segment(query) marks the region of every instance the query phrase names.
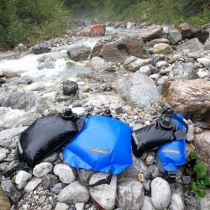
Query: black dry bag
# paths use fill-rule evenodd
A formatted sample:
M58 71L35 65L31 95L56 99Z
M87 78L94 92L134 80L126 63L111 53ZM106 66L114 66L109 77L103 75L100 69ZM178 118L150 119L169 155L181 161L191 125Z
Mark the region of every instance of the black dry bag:
M132 136L132 146L133 152L136 157L141 157L144 152L156 149L167 143L171 142L173 140L179 140L185 138L186 138L186 132L180 130L179 126L170 118L175 118L185 126L187 132L187 125L183 120L179 118L173 110L168 107L164 106L166 105L161 105L161 106L164 110L163 114L161 116L156 122L156 123L146 126L137 130L133 131Z
M25 170L29 169L33 167L38 163L42 161L42 159L63 146L67 143L71 142L76 134L81 130L84 125L85 118L80 118L74 113L72 113L71 109L66 109L64 113L56 113L36 119L26 130L21 133L17 146L17 158L20 162L19 164L10 170L3 174L7 177L11 175L18 170Z

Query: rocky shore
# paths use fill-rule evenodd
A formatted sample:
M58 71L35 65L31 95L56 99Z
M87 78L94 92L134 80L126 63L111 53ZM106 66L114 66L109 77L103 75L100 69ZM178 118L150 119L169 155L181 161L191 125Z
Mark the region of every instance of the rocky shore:
M117 22L90 26L82 24L76 31L68 31L64 38L55 38L28 48L22 44L18 45L13 52L0 53L0 64L3 59L18 59L31 54L37 55L38 71L42 71L55 69L59 59L64 59L67 72L79 65L87 69L87 72L65 77L59 78L62 74L66 75L66 72L61 72L57 78L49 79L26 76L25 72L12 69L0 69L0 106L13 109L23 110L25 115L20 115L17 120L6 121L0 125L0 160L10 161L0 165L0 170L8 170L15 165L15 150L20 133L24 130L38 117L47 115L56 112L62 112L65 108L69 107L80 116L88 113L92 115L103 114L106 109L110 110L113 116L130 125L134 130L155 123L161 113L160 104L163 103L170 106L177 112L184 116L189 127L186 141L188 157L192 150L198 155L198 163L205 163L209 172L210 168L209 156L210 138L209 132L210 118L210 43L209 33L210 26L206 25L199 29L185 23L176 28L167 24L159 25L124 23ZM88 188L81 185L76 181L71 169L64 161L61 147L59 151L55 152L38 164L30 172L20 171L10 179L1 177L0 205L2 209L21 210L39 209L44 210L71 210L75 209L80 210L86 209L93 210L165 210L206 210L210 209L210 191L207 187L205 198L199 198L190 187L191 177L185 176L184 170L188 162L188 158L185 164L179 168L179 173L175 184L170 182L166 176L160 173L156 164L155 151L146 151L141 158L137 158L133 155L133 167L129 167L120 174L113 176L111 184ZM79 176L83 181L91 183L106 177L104 173L79 170ZM96 44L92 47L85 43L86 38L98 38ZM116 28L116 32L107 37L109 27ZM129 36L119 31L125 29L130 30ZM3 119L8 110L1 109ZM80 41L85 42L81 45L72 45Z

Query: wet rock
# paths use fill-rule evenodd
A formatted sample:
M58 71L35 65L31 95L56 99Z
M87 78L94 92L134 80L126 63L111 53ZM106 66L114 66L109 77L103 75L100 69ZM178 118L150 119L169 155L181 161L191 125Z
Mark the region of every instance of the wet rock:
M195 147L195 151L198 157L198 162L206 164L208 171L209 174L210 168L210 161L209 163L210 157L209 151L210 147L210 131L208 130L206 130L199 134L196 134L195 136L194 143Z
M22 171L22 170L18 172L15 178L15 183L17 184L17 188L19 189L23 189L26 184L28 181L29 180L32 178L32 175L29 173L25 171Z
M141 73L135 73L118 80L116 85L116 89L119 95L125 100L129 103L137 106L141 108L150 107L154 107L156 104L158 96L158 91L154 81L147 76Z
M118 184L117 189L117 193L118 197L117 204L120 208L125 209L133 210L140 209L143 205L144 199L144 195L143 186L140 182L136 181L128 181L126 182L122 182Z
M181 42L182 37L181 33L177 30L173 30L169 32L168 38L171 44L174 45L178 43L180 40Z
M192 38L194 39L191 39L179 45L178 45L176 50L179 52L199 52L204 51L204 45L196 38Z
M93 68L94 69L97 71L104 71L108 69L109 69L109 65L107 61L99 57L93 57L91 60L91 65Z
M180 24L178 28L182 35L183 39L188 38L188 39L195 38L195 37L199 39L199 40L203 45L206 41L206 40L209 36L209 32L201 28L197 28L187 23L183 23L181 24Z
M67 54L69 58L70 59L76 61L78 61L87 60L89 55L91 52L91 48L89 47L87 47L83 45L84 46L78 46L74 47L74 46L69 48L67 52Z
M57 175L61 181L63 183L68 184L74 182L75 180L74 174L73 174L72 170L69 165L65 164L60 163L62 164L57 164L54 168L53 170L55 175Z
M75 93L78 89L78 84L76 82L68 80L67 80L63 82L63 95L68 95L75 94Z
M146 29L142 29L137 32L137 35L141 38L143 38L144 42L149 41L152 39L158 38L162 35L163 29L161 26L157 25L152 25L154 26L147 27Z
M145 59L149 57L149 56L147 52L145 48L144 50L144 45L145 45L142 40L138 40L138 37L136 36L125 36L120 38L116 41L111 42L104 45L101 50L101 54L104 60L105 59L106 61L110 61L114 62L117 61L122 63L125 59L131 56L135 56L136 57Z
M173 51L172 47L168 44L161 43L159 44L155 44L153 48L153 52L160 54L165 54L166 55L172 53Z
M24 188L24 191L27 193L32 192L42 181L42 179L41 178L33 177L26 185Z
M161 210L162 209L167 208L170 202L171 198L171 190L169 184L162 178L158 177L154 179L153 179L151 183L151 195L152 203L155 209Z
M104 36L106 31L106 25L104 24L100 24L96 25L92 26L92 27L90 31L90 36Z
M112 210L114 208L116 199L117 178L116 176L113 176L110 184L108 186L107 184L101 185L95 187L89 188L89 191L92 198L103 208L108 210ZM89 184L93 184L99 181L100 180L105 179L107 176L107 174L98 172L100 173L93 174L90 179Z
M167 103L171 105L173 109L185 116L186 119L189 118L193 120L197 118L197 119L201 119L210 109L210 102L209 104L210 99L210 95L208 94L210 90L210 82L202 79L190 80L175 79L173 80L167 80L163 85L161 90L161 94L158 100L159 103L163 103L163 104Z
M76 181L66 186L63 190L62 189L58 195L58 201L62 203L72 204L75 203L86 203L89 199L90 196L87 188L81 185L77 182Z
M4 191L9 198L10 196L10 199L14 202L16 202L20 200L21 196L22 196L20 191L17 189L11 180L6 180L1 182L1 187Z
M41 163L36 165L33 169L33 175L37 177L41 177L48 173L52 170L53 166L51 163L45 162L41 162Z

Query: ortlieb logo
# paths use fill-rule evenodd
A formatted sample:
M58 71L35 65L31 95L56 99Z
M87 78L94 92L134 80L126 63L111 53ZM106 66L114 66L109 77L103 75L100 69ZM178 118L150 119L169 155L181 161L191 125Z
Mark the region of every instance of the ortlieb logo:
M104 154L108 154L108 151L106 150L99 149L95 148L91 148L90 151L93 152Z
M175 150L166 149L162 150L162 152L167 153L171 153L180 154L180 151L176 150Z

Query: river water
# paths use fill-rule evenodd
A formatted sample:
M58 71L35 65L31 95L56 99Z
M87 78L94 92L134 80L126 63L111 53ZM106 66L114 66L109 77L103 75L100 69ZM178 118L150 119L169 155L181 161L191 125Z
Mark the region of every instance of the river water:
M20 92L24 91L23 86L19 85L15 88L13 88L13 84L17 84L17 80L26 80L32 78L33 82L40 84L40 86L44 83L50 83L48 90L44 90L40 87L40 89L29 93L37 94L37 97L44 93L43 92L49 91L51 87L63 83L61 82L69 78L76 77L80 74L91 74L92 70L91 67L87 66L84 61L80 62L76 62L75 66L66 66L67 52L69 46L79 46L84 45L89 47L92 49L99 39L106 39L110 38L114 34L120 34L131 35L136 31L134 30L121 28L115 29L111 27L106 27L106 35L102 37L85 37L81 40L77 41L73 44L66 46L57 47L52 49L50 53L42 54L37 55L33 54L26 55L17 59L4 59L0 60L0 75L2 70L9 70L17 73L20 77L9 79L5 79L7 82L0 87L0 100L6 100L5 92L7 91L8 95L11 92ZM0 130L19 126L28 119L34 119L40 115L35 107L30 107L30 109L22 109L12 108L4 105L4 103L0 103L3 105L0 108ZM39 60L44 56L48 56L56 57L53 67L47 68L47 67L39 71L40 64ZM30 105L30 96L28 99ZM21 101L16 102L21 104ZM3 94L4 99L1 98Z

